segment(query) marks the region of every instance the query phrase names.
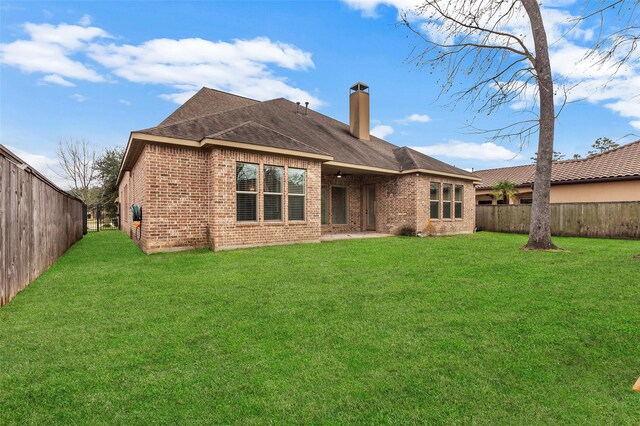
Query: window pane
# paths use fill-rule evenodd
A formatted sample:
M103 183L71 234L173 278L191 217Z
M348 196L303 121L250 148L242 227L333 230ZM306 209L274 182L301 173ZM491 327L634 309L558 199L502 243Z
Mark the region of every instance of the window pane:
M251 194L237 193L237 203L236 207L237 213L237 221L257 221L257 194Z
M321 190L321 224L328 224L329 212L329 186L326 185L322 185Z
M439 213L440 191L440 183L430 183L430 219L439 219Z
M288 195L288 217L290 221L300 220L301 221L305 219L304 215L305 203L305 196L297 195Z
M450 219L451 217L451 201L443 201L443 210L442 215L443 219Z
M342 187L332 187L331 190L332 219L332 224L347 224L347 193L346 188Z
M456 202L455 205L455 218L457 219L461 219L462 217L462 203L460 202Z
M254 164L237 163L236 168L236 191L242 191L257 192L257 184L258 166Z
M291 194L305 194L305 170L300 169L288 168L288 192Z
M452 199L452 185L450 184L443 184L443 201L451 201Z
M431 201L430 204L430 218L433 219L439 219L439 202L437 201Z
M273 193L282 193L283 183L284 168L275 166L264 166L264 192Z
M456 185L455 188L455 200L458 201L462 201L463 199L463 186L461 185Z
M439 183L431 183L430 186L430 200L433 201L439 201L439 187L440 187Z
M454 193L455 199L454 216L457 220L462 218L463 203L463 186L461 185L455 185L455 195Z
M282 195L270 195L264 194L264 220L268 221L275 220L282 220Z

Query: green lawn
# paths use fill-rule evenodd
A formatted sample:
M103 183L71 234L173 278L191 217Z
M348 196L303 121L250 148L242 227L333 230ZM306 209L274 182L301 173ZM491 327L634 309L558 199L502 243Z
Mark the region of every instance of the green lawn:
M100 423L104 424L251 423L394 424L431 423L520 424L639 424L640 394L630 391L640 372L640 260L631 257L640 252L640 242L590 239L555 238L567 252L527 252L518 250L526 236L488 233L441 238L391 238L263 248L214 253L206 250L145 256L119 231L87 235L50 269L0 311L0 424Z

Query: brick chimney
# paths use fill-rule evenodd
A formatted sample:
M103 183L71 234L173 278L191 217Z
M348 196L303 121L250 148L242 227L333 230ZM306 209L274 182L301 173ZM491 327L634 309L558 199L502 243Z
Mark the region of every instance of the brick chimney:
M350 132L353 136L363 140L370 141L370 111L369 88L366 84L359 82L350 87Z

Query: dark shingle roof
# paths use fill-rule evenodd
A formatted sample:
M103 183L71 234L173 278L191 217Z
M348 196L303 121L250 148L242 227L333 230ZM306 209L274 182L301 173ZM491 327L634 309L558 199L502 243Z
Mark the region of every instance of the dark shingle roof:
M199 91L158 125L161 126L175 123L181 121L207 115L213 114L227 110L259 103L259 101L223 92L213 89L203 87Z
M164 125L139 131L139 133L198 141L208 137L213 138L313 153L320 153L332 156L334 161L357 165L381 168L391 170L405 170L423 168L439 172L474 177L471 173L432 158L409 148L401 148L371 135L371 141L363 141L351 135L348 125L311 110L306 115L297 113L297 104L282 98L261 102L242 102L235 108L229 106L233 103L223 96L219 96L220 92L210 93L208 89L203 89L186 104L192 103L188 108L181 107L172 115L175 119L163 121ZM214 107L208 106L197 112L195 107L209 100L222 99L224 106ZM183 109L181 116L192 116L183 120L176 120L178 111ZM203 111L216 111L208 114L197 114Z
M580 181L626 179L636 177L640 178L640 140L606 152L582 159L562 161L553 163L551 181L556 183ZM482 178L483 183L479 189L488 189L500 180L509 180L520 186L529 185L534 182L535 172L535 165L528 165L475 171L475 174Z

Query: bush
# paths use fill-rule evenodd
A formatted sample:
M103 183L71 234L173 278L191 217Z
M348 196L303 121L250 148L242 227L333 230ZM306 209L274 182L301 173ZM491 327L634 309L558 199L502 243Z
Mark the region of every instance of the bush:
M416 232L415 228L414 228L406 226L404 227L403 227L398 231L398 235L403 236L416 236Z

